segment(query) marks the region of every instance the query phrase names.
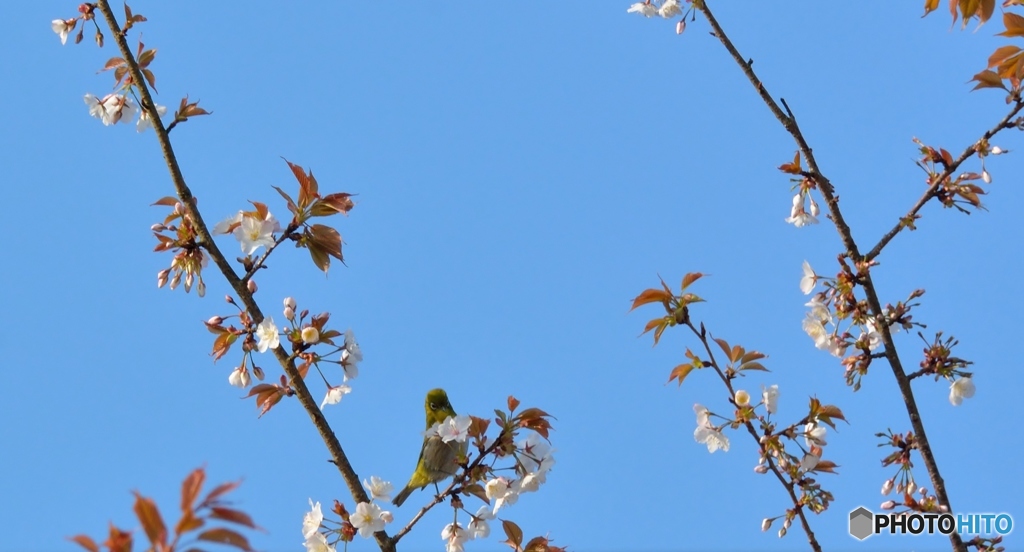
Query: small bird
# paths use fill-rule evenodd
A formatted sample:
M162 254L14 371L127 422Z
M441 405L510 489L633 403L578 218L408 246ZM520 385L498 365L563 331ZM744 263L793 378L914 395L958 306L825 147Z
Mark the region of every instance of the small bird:
M414 490L421 489L430 483L437 483L455 474L458 470L457 457L466 454L468 444L455 442L444 443L438 435L434 434L424 439L417 465L408 483L392 502L397 506L401 506ZM444 422L449 416L454 417L456 414L450 403L446 393L442 388L429 390L425 399L426 429L430 429L436 424Z

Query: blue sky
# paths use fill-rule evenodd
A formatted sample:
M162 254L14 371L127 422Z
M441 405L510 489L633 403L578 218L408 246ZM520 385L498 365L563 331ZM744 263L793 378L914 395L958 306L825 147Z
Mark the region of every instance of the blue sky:
M846 535L846 514L858 505L877 507L885 478L874 433L909 428L891 373L877 364L857 394L846 387L836 359L816 349L800 328L806 299L798 289L801 261L833 273L840 244L830 224L798 229L784 223L792 192L776 166L792 158L794 146L700 19L677 37L671 23L626 14L627 2L562 5L529 3L470 9L464 4L134 2L146 46L160 49L154 64L161 103L174 104L186 94L214 112L172 132L178 158L208 220L217 221L257 199L286 214L271 186L295 186L281 156L313 170L324 190L358 193L356 210L339 224L348 265L320 275L303 252L284 247L259 279L259 300L273 313L287 295L357 334L366 358L352 393L326 413L360 475L405 482L419 446L424 391L442 385L458 412L486 416L511 394L554 415L557 465L543 488L504 512L530 535L547 534L575 550L792 549L805 546L796 530L784 539L759 531L760 519L781 514L787 503L781 487L754 472L756 445L735 432L731 451L712 455L693 439L695 401L726 412L724 391L711 373L694 373L681 389L664 381L691 341L671 330L655 350L639 332L654 312L627 313L632 297L662 276L671 283L690 270L711 273L694 290L709 301L692 310L715 335L767 353L769 374L756 374L739 387L780 384L782 420L800 419L811 394L842 408L850 422L829 435L826 457L838 463L840 475L820 478L837 498L829 512L811 519L820 541L832 551L945 548L945 538L873 538L861 544ZM131 489L153 496L171 518L182 477L204 464L212 481L245 479L233 498L267 531L252 538L259 550L301 550L301 522L308 500L352 502L306 414L292 400L262 418L226 380L236 356L212 364L204 319L231 311L219 299L228 289L210 270L206 300L153 285L170 256L154 253L149 226L164 214L149 204L172 191L153 134L103 126L87 114L81 95L107 93L112 78L94 74L115 50L60 44L48 22L75 14L76 4L46 1L12 4L0 43L0 71L23 86L0 112L5 199L0 206L7 242L0 289L10 320L2 338L9 394L0 404L0 550L75 550L63 537L83 532L99 536L109 520L132 528ZM716 15L771 90L792 106L862 245L871 245L924 190L912 137L959 152L1004 114L1002 96L966 84L1000 41L994 24L975 33L951 31L944 12L922 20L920 3L896 3L877 15L854 3L717 3ZM896 302L918 287L928 290L914 318L960 339L959 355L974 360L978 394L957 409L948 404L948 384L917 381L917 397L955 509L1018 513L1024 485L1012 475L1023 446L1011 425L1023 380L1013 348L1022 311L1019 155L993 157L988 211L966 216L930 205L916 231L895 239L874 274L884 302ZM439 550L447 514L438 509L403 541L404 550ZM916 367L923 343L903 333L897 342L906 365ZM423 492L396 513L396 523L408 520ZM1021 137L1007 133L994 143L1016 150ZM502 550L494 539L469 544L469 550ZM376 549L359 539L350 550Z

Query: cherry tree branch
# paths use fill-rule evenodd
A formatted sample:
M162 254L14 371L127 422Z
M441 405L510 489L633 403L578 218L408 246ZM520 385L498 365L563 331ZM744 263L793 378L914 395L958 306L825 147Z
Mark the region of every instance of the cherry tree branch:
M176 193L196 228L200 244L207 252L240 299L255 323L262 322L264 316L244 280L238 276L215 242L194 201L194 197L183 176L170 141L168 133L161 120L143 74L112 11L108 0L98 0L97 5L113 35L119 50L126 63L134 86L137 90L141 99L141 108L146 111L154 129ZM357 503L370 501L341 445L305 384L292 359L281 344L272 351L289 378L289 384L322 438L331 456L331 460L338 468L351 494ZM384 530L374 533L375 539L382 552L393 552L396 546Z
M804 506L796 494L794 482L789 481L779 468L772 455L764 454L769 469L785 489L790 498L797 516L812 548L816 552L821 552L822 548L818 542L806 516ZM699 331L688 318L685 324L701 342L714 369L727 388L731 402L736 393L731 381L725 374L716 360L707 338L707 333L702 323ZM748 432L763 450L761 443L761 436L751 422L748 420L743 423Z
M784 113L755 73L750 62L742 57L711 12L706 0L693 3L707 19L714 33L750 81L765 104L795 141L810 169L810 173L825 200L831 218L840 236L846 255L857 264L865 267L863 285L871 314L880 321L884 320L884 312L871 277L867 257L861 255L851 230L840 210L833 186L820 170L811 148L804 137L791 110L784 100L780 100L785 109ZM944 483L927 436L913 392L910 381L901 363L888 324L882 323L876 325L880 330L886 359L889 363L904 401L905 407L917 440L920 453L939 503L952 510ZM949 539L955 550L966 552L966 547L957 533L952 532Z

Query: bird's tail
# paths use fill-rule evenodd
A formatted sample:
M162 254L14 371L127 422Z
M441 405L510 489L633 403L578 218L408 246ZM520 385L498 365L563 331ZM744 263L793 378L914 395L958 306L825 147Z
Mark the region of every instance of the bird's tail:
M396 506L401 507L402 505L407 499L411 494L414 489L412 486L407 485L403 490L399 492L392 502Z

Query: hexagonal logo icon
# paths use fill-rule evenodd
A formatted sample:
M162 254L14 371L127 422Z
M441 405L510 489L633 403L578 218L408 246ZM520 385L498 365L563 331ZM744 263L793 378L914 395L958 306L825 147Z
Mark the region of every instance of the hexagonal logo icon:
M851 535L859 540L865 539L873 534L873 515L871 511L862 506L850 512L849 517L849 531Z

